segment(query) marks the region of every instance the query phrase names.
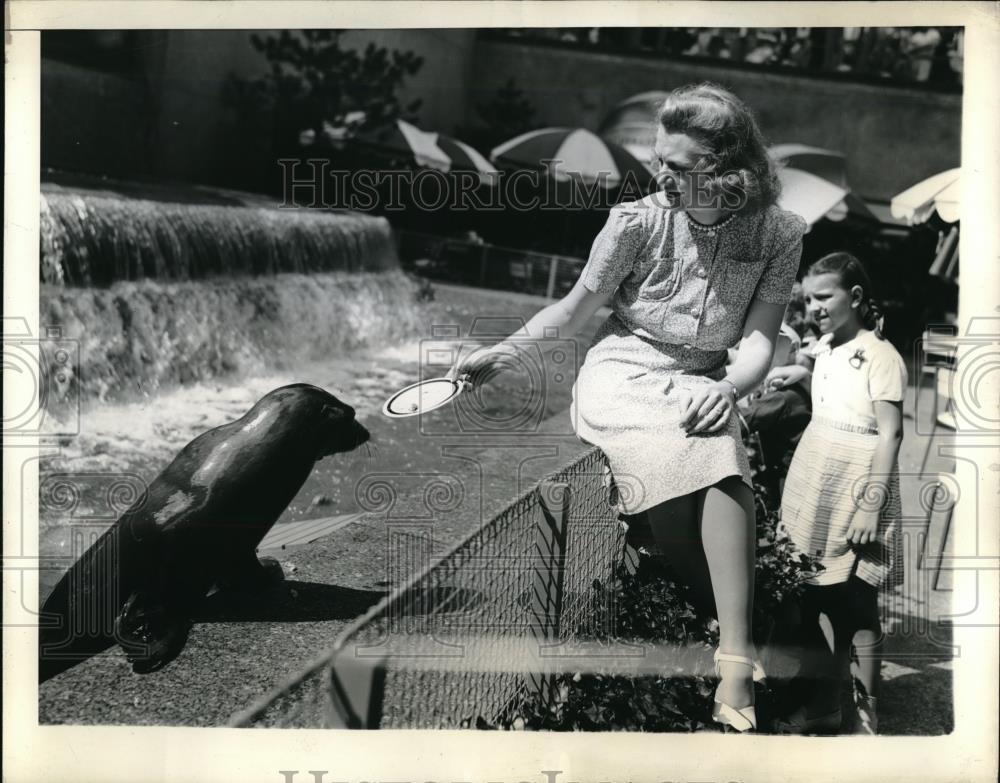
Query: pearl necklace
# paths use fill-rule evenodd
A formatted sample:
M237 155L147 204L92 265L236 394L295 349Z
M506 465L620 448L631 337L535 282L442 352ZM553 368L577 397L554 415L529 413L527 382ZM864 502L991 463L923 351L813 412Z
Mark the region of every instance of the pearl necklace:
M715 235L717 231L729 224L735 216L736 212L731 212L721 220L714 224L710 225L701 224L692 218L687 211L682 211L690 227L699 232L705 233L710 236Z

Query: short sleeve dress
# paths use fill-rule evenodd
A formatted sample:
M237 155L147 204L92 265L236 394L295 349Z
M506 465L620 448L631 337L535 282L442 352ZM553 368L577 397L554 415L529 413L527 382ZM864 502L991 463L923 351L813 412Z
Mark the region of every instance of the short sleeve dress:
M832 349L829 336L824 336L813 349L815 361L811 388L813 416L796 449L782 494L781 523L798 549L816 559L825 568L809 580L818 586L842 583L854 575L876 587L894 587L902 581L903 571L899 478L896 469L887 477L871 476L872 459L879 440L874 401L902 402L907 385L907 374L903 360L892 344L863 329L855 338ZM846 532L856 511L868 505L879 510L880 521L876 541L863 547L853 548L846 543Z
M723 377L728 349L740 341L748 308L755 299L777 305L787 305L799 264L805 223L798 215L775 207L733 213L712 227L699 224L682 211L670 208L659 192L640 201L615 207L595 241L581 280L594 293L612 293L611 314L594 337L574 386L571 412L578 437L603 449L611 468L623 513L636 514L736 474L750 485L749 466L735 416L721 432L688 436L679 426L682 398L692 389Z

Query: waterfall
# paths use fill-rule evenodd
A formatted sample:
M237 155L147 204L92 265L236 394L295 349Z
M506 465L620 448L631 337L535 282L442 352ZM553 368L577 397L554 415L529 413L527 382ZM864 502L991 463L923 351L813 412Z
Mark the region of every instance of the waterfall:
M117 399L170 386L295 366L296 361L335 356L359 347L408 339L419 333L422 314L416 299L417 284L401 271L388 221L358 213L270 208L253 196L251 203L190 203L204 196L194 188L189 199L155 200L102 190L71 189L44 184L41 208L41 262L40 327L57 329L59 344L41 343L42 383L52 388L45 407L87 399ZM60 364L50 366L47 357L58 355Z
M108 191L92 192L51 187L43 190L41 209L41 280L54 285L83 286L105 286L117 281L150 279L165 280L201 279L216 276L256 276L283 272L378 271L398 266L391 231L386 219L356 213L254 206L172 202L123 197Z

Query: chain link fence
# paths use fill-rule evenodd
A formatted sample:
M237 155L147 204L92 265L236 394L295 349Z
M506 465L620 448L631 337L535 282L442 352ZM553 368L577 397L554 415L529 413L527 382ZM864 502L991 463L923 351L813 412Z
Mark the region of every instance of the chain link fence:
M463 284L544 296L550 299L562 297L573 287L587 260L579 258L505 247L459 238L452 238L398 229L395 233L398 255L404 269L424 277Z
M551 698L555 674L573 651L612 636L614 579L624 551L625 533L609 495L605 457L596 447L538 483L350 626L338 637L331 652L286 686L235 718L231 725L378 728L458 728L506 724L531 700Z

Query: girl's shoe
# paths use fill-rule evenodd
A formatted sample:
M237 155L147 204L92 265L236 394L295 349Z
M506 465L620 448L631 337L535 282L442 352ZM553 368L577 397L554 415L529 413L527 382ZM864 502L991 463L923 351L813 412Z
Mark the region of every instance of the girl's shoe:
M757 657L752 658L752 667L753 671L752 676L753 682L762 685L766 685L766 673L761 662ZM717 649L714 654L713 659L714 660L716 676L720 676L719 663L721 653Z
M714 701L712 717L713 721L722 724L724 730L729 729L742 733L756 730L757 724L755 709L753 704L740 708L736 708L719 701L717 694ZM752 659L746 657L722 653L717 650L714 656L716 672L719 677L719 663L723 661L743 664L754 669L754 663Z
M807 717L805 707L801 707L784 718L777 719L773 722L772 731L778 734L800 735L811 734L831 734L839 732L842 721L842 715L839 709L825 715L809 718Z
M855 734L877 735L878 731L878 722L876 709L877 703L876 697L867 697L856 695L855 698L856 720Z

